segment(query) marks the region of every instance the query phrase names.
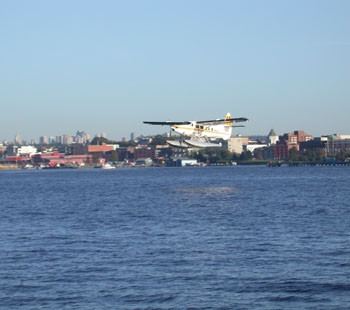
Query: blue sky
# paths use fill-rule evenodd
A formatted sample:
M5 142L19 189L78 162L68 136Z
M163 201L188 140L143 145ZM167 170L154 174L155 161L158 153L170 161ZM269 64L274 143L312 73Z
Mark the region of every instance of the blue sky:
M296 130L303 130L316 136L334 133L349 134L350 96L350 1L277 1L78 1L2 1L0 3L0 139L12 140L16 132L26 139L75 133L78 128L93 134L104 131L110 138L119 139L133 131L139 134L153 134L167 131L166 127L155 127L142 124L142 120L200 120L220 118L230 111L233 117L248 117L250 121L245 128L233 129L236 134L267 134L272 127L279 134Z

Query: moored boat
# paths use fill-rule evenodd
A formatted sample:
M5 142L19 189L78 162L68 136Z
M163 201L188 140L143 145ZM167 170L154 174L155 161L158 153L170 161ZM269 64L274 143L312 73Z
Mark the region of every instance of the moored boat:
M105 164L100 168L102 169L106 169L104 170L110 169L114 169L117 167L110 165L112 164L107 163Z

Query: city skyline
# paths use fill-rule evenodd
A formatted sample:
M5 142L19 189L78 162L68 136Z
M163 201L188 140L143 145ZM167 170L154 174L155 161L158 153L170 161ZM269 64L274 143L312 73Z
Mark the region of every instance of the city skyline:
M345 134L350 132L347 116L350 112L349 70L350 66L350 22L347 15L350 5L348 1L312 1L305 2L254 1L247 3L235 1L222 1L215 3L208 1L146 2L138 1L128 3L117 1L90 2L82 1L62 1L58 3L39 1L34 3L7 2L0 5L0 34L4 48L0 50L0 90L1 113L0 138L12 141L16 132L24 139L39 138L44 132L48 137L82 128L91 133L104 131L111 139L120 140L134 131L147 135L158 134L161 130L143 125L143 120L176 121L221 118L229 111L233 117L246 117L250 120L244 128L235 128L233 134L251 135L268 132L272 128L279 133L302 129L314 136L336 133Z
M114 139L110 137L104 132L97 133L93 135L83 130L76 130L76 134L64 134L49 136L42 135L36 138L34 137L27 139L22 138L22 136L17 133L14 138L9 140L0 138L0 145L3 144L7 145L10 144L24 145L45 144L47 145L52 144L89 144L94 138L99 137L106 138L107 140L116 142L137 141L141 139L146 139L160 135L164 137L175 136L181 137L176 133L171 133L167 131L160 131L154 134L146 135L143 133L137 133L134 131L129 133L129 138L128 136L118 139ZM304 132L304 130L296 129L286 132L277 133L272 127L268 133L257 133L253 134L245 135L236 134L232 133L231 138L243 137L261 140L270 137L272 132L276 137L281 137L287 133L296 132ZM310 134L310 136L321 138L319 137L343 136L350 136L338 133L328 133L328 134L317 136Z
M84 130L81 131L85 133L90 137L91 141L95 137L103 137L113 141L121 141L125 140L128 141L132 141L137 138L161 135L165 136L165 135L169 134L169 131L159 129L147 134L143 132L137 133L133 130L124 136L115 135L118 139L108 135L103 131L93 134L88 133ZM50 142L51 138L57 140L57 138L67 136L71 137L75 137L80 130L75 130L76 134L65 131L65 133L60 133L52 135L42 135L42 134L37 137L26 136L22 136L18 131L13 136L8 139L0 135L0 144L5 141L12 143L16 141L17 137L26 142L31 143L31 141L35 141L35 143L42 144L39 139L46 138ZM278 131L271 127L267 132L256 132L245 134L235 133L233 130L231 137L239 136L268 136L268 134L271 130ZM330 131L320 135L314 135L310 132L314 136L319 136L317 137L325 136L336 135L334 134L343 135L350 134L349 132L336 132ZM301 128L296 128L292 129L282 132L278 132L277 135L282 135L286 132L291 132L300 130L304 130L305 127Z

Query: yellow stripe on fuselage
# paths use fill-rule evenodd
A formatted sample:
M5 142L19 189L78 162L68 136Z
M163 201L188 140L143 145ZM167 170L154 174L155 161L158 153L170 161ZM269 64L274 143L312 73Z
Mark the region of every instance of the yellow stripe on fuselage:
M202 132L207 132L217 134L226 134L226 135L229 133L218 132L216 131L212 131L198 128L184 127L175 125L172 127L176 128L188 130Z

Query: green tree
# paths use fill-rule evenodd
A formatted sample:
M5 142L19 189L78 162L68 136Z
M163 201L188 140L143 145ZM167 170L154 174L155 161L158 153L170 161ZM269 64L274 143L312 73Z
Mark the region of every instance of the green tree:
M103 143L108 144L117 144L117 142L103 137L94 137L92 141L89 143L92 145L102 145Z
M223 161L230 161L232 157L232 153L228 150L224 148L221 148L216 151L216 156L218 160Z
M298 150L297 151L296 147L294 147L290 149L289 152L289 160L292 161L297 161L299 157Z
M240 156L240 160L244 161L248 160L252 160L253 156L251 151L244 151L246 152L242 152Z
M165 145L166 143L166 139L161 135L155 135L157 136L153 137L151 143L150 141L150 145Z
M232 158L230 158L234 161L236 161L240 159L240 155L236 153L232 153Z
M200 150L197 152L192 153L191 152L190 157L194 157L193 158L197 159L197 161L202 162L206 162L208 158L208 156L205 150Z
M336 155L336 159L339 161L344 161L346 157L346 154L343 152L338 152Z
M307 152L303 152L303 153L298 155L298 161L307 161L308 159L306 153Z
M258 160L263 160L264 158L263 154L261 150L258 150L254 152L254 157Z
M136 146L137 144L136 142L132 141L125 141L127 142L122 141L119 141L115 143L117 144L121 147L123 147Z

